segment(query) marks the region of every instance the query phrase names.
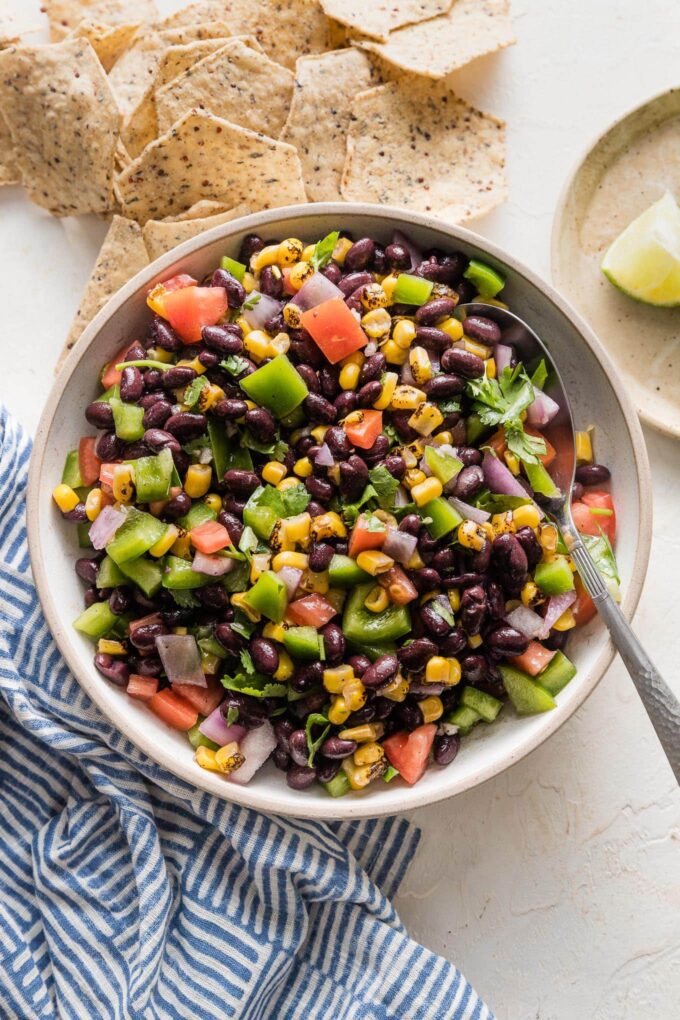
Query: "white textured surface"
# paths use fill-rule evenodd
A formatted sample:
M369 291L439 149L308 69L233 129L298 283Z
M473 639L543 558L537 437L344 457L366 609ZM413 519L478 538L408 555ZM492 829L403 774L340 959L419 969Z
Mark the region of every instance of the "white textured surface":
M397 902L402 916L414 936L456 961L503 1020L667 1020L680 1016L680 795L622 665L617 661L585 707L549 743L510 771L477 791L413 814L423 829L423 843ZM547 276L551 220L558 193L572 165L590 139L620 113L663 87L678 84L679 7L664 0L647 0L643 7L633 0L513 0L518 45L496 57L485 58L455 77L461 95L509 121L510 202L477 224L477 228ZM3 367L0 395L29 429L34 429L52 380L52 367L106 228L96 220L58 222L28 204L16 188L0 190L0 279ZM647 436L655 481L655 524L651 567L635 625L666 676L680 694L677 575L680 571L680 445L650 432ZM0 0L2 10L38 11L38 0ZM177 0L160 1L163 11L182 6Z

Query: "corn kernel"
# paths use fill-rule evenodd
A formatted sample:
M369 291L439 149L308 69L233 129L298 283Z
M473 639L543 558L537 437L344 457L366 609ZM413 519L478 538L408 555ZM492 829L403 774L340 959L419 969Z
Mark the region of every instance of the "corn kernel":
M203 375L208 369L200 361L197 356L192 359L183 359L177 362L177 367L190 367L195 371L197 375Z
M162 348L158 347L153 347L148 350L148 358L168 364L173 361L173 353Z
M354 679L354 672L352 667L347 664L339 666L325 669L323 673L323 684L325 688L329 693L338 694L342 692L343 685L349 681Z
M203 496L208 492L212 479L212 469L211 465L196 464L191 464L187 470L185 477L184 486L186 493L193 499L197 499Z
M444 682L451 686L458 684L460 682L462 675L462 669L459 660L455 657L449 657L447 660L449 667L449 674L448 681Z
M337 613L341 613L346 597L346 591L338 588L329 588L329 589L325 596L327 600L333 607Z
M127 648L121 641L102 638L98 640L97 649L98 653L113 655L121 655L126 654Z
M365 313L361 320L361 324L364 331L371 339L381 339L389 334L392 320L390 315L385 308L378 308Z
M385 307L388 303L388 299L387 295L379 283L372 283L367 285L363 288L360 301L363 307L368 310L372 310Z
M409 690L409 682L403 678L399 673L394 680L389 684L381 688L379 695L397 703L403 702L407 697Z
M492 355L492 348L491 348L464 335L464 349L469 352L475 355L483 360L487 360Z
M261 615L258 611L251 607L247 599L247 593L243 592L232 594L231 599L232 605L244 612L250 621L256 623L261 621Z
M442 495L443 489L442 483L436 477L431 477L411 487L411 496L417 506L421 507L432 500Z
M391 273L381 279L381 285L388 299L388 304L393 304L393 299L394 291L396 287L398 276L395 274Z
M191 553L191 544L190 535L185 531L180 531L175 540L171 546L169 551L178 558L185 559L189 558Z
M341 694L332 698L332 703L327 716L330 723L334 725L342 725L348 719L351 714L350 710L347 706Z
M98 517L103 505L103 496L101 488L97 487L91 490L88 494L85 501L85 509L88 520L93 522Z
M327 571L317 572L306 570L303 574L300 580L299 585L300 590L309 593L326 594L330 586L329 576Z
M360 367L356 364L346 364L341 370L339 376L339 384L342 390L353 390L357 387L360 374Z
M255 583L262 574L266 572L269 568L271 556L267 553L256 553L251 558L249 575L251 583Z
M418 406L426 401L426 396L424 392L411 385L399 384L396 388L391 403L392 410L415 410Z
M419 485L428 480L427 477L421 469L417 468L412 468L407 470L404 476L403 482L406 487L409 488Z
M244 337L249 334L252 330L252 328L243 315L239 315L235 321L235 322L240 328Z
M272 569L276 572L283 567L291 567L297 569L306 570L308 567L308 556L304 553L292 551L283 551L276 554L272 560Z
M396 530L398 529L398 523L396 517L388 511L381 508L379 508L373 511L373 516L384 523L388 526Z
M325 425L318 425L312 428L310 433L316 442L320 444L324 442L325 435L328 430L329 426Z
M578 431L575 435L576 456L577 464L589 464L593 462L594 456L592 444L591 431Z
M576 620L573 612L571 608L568 608L552 625L553 629L563 632L573 628L576 626Z
M293 476L286 476L277 484L276 488L280 491L284 491L290 488L297 486L299 483L299 479Z
M481 646L483 640L480 634L469 636L467 640L468 647L472 649L476 649Z
M353 243L348 237L340 237L337 242L333 250L332 257L333 260L340 265L344 265L345 258Z
M353 756L355 765L359 766L370 765L379 762L384 758L385 754L383 746L376 742L368 742L360 747L355 751Z
M244 763L245 758L240 751L237 741L233 741L219 748L215 753L215 761L221 773L229 774L239 768Z
M223 389L217 385L208 383L208 385L204 385L200 393L198 403L198 410L202 413L204 413L214 406L219 401L225 398L225 393Z
M285 332L279 332L270 342L267 351L267 357L271 357L274 358L282 354L287 354L290 348L290 337Z
M306 261L311 261L312 257L315 253L316 245L314 244L308 244L304 249L302 255L302 259Z
M313 466L310 458L305 456L296 461L293 468L294 473L300 478L305 478L310 477L313 473Z
M279 682L285 682L293 675L294 669L294 663L285 649L279 649L279 664L277 669L273 675L274 679Z
M517 456L508 450L505 450L503 456L507 466L513 475L519 476L520 472L520 462Z
M222 500L220 494L212 492L206 495L203 502L216 514L220 512L222 508Z
M483 548L487 538L487 533L484 527L469 519L462 522L459 526L457 532L457 538L459 543L465 548L471 549L475 551L479 551Z
M389 339L382 344L381 348L381 352L389 364L401 366L408 360L408 350L400 347L393 339Z
M267 266L271 266L279 261L279 245L275 244L266 246L251 256L250 263L250 268L254 273L258 273Z
M447 683L449 675L449 664L446 658L439 656L434 656L429 659L426 666L425 677L426 682L431 683Z
M301 323L301 309L296 305L288 303L283 307L283 318L285 323L289 328L296 329L300 327Z
M444 416L437 406L428 402L424 402L416 409L409 419L408 425L415 430L419 435L427 437L444 422Z
M267 639L281 643L283 642L287 628L281 623L276 623L269 621L263 628L262 635Z
M241 283L247 295L251 293L255 289L256 285L255 278L252 273L246 271L243 276Z
M162 557L172 548L179 537L180 533L179 528L173 524L169 524L166 529L165 533L161 537L149 550L150 555L156 558Z
M196 749L194 757L195 762L203 769L211 771L220 772L221 770L216 761L216 751L201 745Z
M188 633L188 628L184 626L177 626L172 629L172 633L179 636L186 636Z
M289 518L285 519L285 536L287 541L294 544L303 544L307 542L310 535L312 517L306 512L304 512Z
M427 724L437 721L443 715L444 707L440 697L431 695L418 703L422 714L424 723Z
M384 725L380 722L375 723L366 723L340 731L339 737L344 740L353 740L359 743L363 743L380 739L384 733Z
M370 591L364 601L365 608L372 612L377 613L383 612L389 605L389 598L386 590L379 585L375 585Z
M317 541L332 537L345 538L347 535L347 528L338 514L332 510L328 512L317 516L312 519L310 531L313 538Z
M200 666L203 673L207 675L214 675L217 673L221 663L221 657L211 653L205 652L201 652L200 659Z
M541 546L546 553L553 553L556 551L558 542L558 531L556 526L551 523L547 523L540 526L538 538Z
M355 364L361 367L365 361L365 357L361 350L357 350L347 356L340 361L340 366L343 367L349 364Z
M384 573L389 570L394 566L394 560L379 550L367 550L358 554L356 562L358 566L372 576Z
M301 258L305 246L302 241L296 238L287 238L279 243L277 261L281 266L294 266Z
M284 464L276 461L270 461L265 464L262 470L262 479L266 482L272 485L276 485L287 475L287 469Z
M437 324L437 328L447 333L454 342L459 341L463 336L464 331L462 323L457 319L453 317L448 317Z
M391 372L387 372L382 375L381 380L382 389L380 395L373 405L374 409L385 410L391 402L398 382L398 377L397 373Z
M132 500L134 493L134 469L131 465L117 464L113 471L112 490L114 498L121 503L128 503Z
M497 367L496 362L494 357L489 357L486 363L486 375L488 378L495 379L497 375Z
M416 337L416 327L414 322L410 319L402 318L396 322L392 331L392 338L397 346L403 349L409 349Z
M412 375L417 385L422 385L432 378L432 364L425 348L417 346L411 348L409 352L409 363Z
M264 330L253 329L244 337L243 344L244 348L255 361L259 361L266 357L271 338Z
M533 580L528 580L522 589L520 597L523 604L528 607L531 608L541 604L544 600L540 590Z
M373 780L380 777L386 771L387 765L386 758L382 758L377 762L360 766L356 765L352 757L348 757L342 761L342 768L348 779L350 787L355 790L359 790L364 788L370 784Z
M363 707L366 702L367 697L365 688L360 679L355 678L345 682L342 689L342 696L347 707L352 712L357 711Z
M298 261L293 267L288 275L288 286L297 292L309 278L314 274L315 270L311 264L303 261Z
M495 536L499 536L503 534L514 533L516 528L512 511L506 511L506 512L494 514L491 518L490 522Z

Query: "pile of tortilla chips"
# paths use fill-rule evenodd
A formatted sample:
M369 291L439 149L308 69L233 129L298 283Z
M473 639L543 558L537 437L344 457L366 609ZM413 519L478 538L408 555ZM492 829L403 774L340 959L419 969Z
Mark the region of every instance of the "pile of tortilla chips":
M458 223L487 212L506 197L504 124L456 97L449 75L472 60L513 43L508 0L334 0L200 0L163 19L152 0L44 0L52 43L26 46L19 32L0 30L0 184L22 183L31 199L57 217L88 213L115 214L67 341L69 349L96 312L132 273L185 239L246 212L309 201L357 200L403 206Z

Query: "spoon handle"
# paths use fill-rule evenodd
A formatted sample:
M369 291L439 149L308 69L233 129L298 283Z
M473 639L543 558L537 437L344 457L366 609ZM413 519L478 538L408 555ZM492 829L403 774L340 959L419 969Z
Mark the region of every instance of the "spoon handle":
M580 539L576 539L570 546L570 552L578 568L579 574L600 615L608 628L613 642L627 668L654 728L677 780L680 784L680 703L652 662L605 585L588 551Z

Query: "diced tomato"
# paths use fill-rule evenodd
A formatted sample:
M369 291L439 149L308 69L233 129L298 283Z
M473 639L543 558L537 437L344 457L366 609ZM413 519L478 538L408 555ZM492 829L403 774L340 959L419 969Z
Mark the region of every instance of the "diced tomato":
M509 658L510 664L523 671L531 676L537 676L548 664L555 654L555 651L548 650L543 645L536 641L531 641L526 650L520 655Z
M601 529L613 546L616 535L616 514L614 504L610 493L600 490L587 490L582 497L581 502L589 508L589 520L595 523L595 531L585 531L589 534L599 534ZM578 530L582 530L579 526L575 518ZM583 520L586 520L585 514L582 514Z
M128 343L117 352L111 360L104 367L101 377L101 383L105 390L120 383L122 372L115 368L116 365L126 360L127 353L134 344Z
M359 516L350 535L348 553L351 558L355 559L362 551L374 549L380 549L383 545L387 537L387 531L386 527L381 530L369 530L368 518L363 514Z
M534 428L525 424L524 430L527 434L544 439L546 446L546 454L538 457L546 468L553 463L556 455L556 451L554 447L548 440L545 435ZM502 426L490 437L485 441L484 445L492 448L499 459L503 460L507 448L506 446L504 429Z
M538 458L546 468L552 464L556 456L556 451L554 446L549 442L544 433L532 427L525 424L524 427L524 431L528 434L543 439L546 445L546 453Z
M318 629L322 627L336 615L337 611L333 606L324 596L317 594L311 594L289 604L285 618L296 625L305 626L312 626Z
M596 614L596 608L592 599L585 589L580 578L577 574L574 579L577 598L571 609L576 622L577 627L587 624Z
M118 467L118 463L114 462L102 462L99 471L99 480L103 486L107 486L109 490L112 488L115 467Z
M226 313L228 306L226 289L221 287L201 287L193 285L169 292L167 288L161 293L153 297L154 307L162 317L168 320L173 328L186 343L195 343L200 341L203 327L216 324Z
M418 594L417 590L411 581L400 567L396 566L378 578L380 585L386 589L389 595L391 602L397 605L406 605L415 599Z
M195 707L190 704L171 689L167 688L154 694L148 702L150 708L159 718L172 728L182 731L186 731L192 728L198 722L198 712Z
M362 449L370 449L382 431L382 411L365 409L354 413L357 415L357 420L346 421L343 426L349 440L353 445Z
M92 485L99 479L102 462L95 453L96 437L82 437L79 441L78 456L79 470L83 486L88 486Z
M171 292L197 285L197 280L192 277L188 274L177 274L177 275L168 279L161 284L165 291Z
M284 292L290 295L294 295L296 292L295 288L290 284L290 277L293 267L284 267L282 270L283 282L283 286Z
M225 689L217 677L212 675L206 675L207 684L206 688L191 684L172 684L172 690L196 709L199 714L207 716L218 706L223 699L225 693Z
M399 732L383 741L383 748L388 759L392 765L410 785L414 785L422 776L426 770L428 757L430 753L436 732L437 727L433 722L421 726L410 732Z
M206 554L214 553L232 544L227 528L216 521L209 520L194 528L189 532L192 544L200 552Z
M343 300L339 297L330 299L303 313L301 317L301 324L310 334L330 363L335 364L366 345L368 340L359 323Z
M502 461L506 450L505 435L504 428L501 426L496 432L485 441L484 445L490 447L495 453L498 458Z
M154 677L134 674L130 674L126 690L129 696L142 701L147 702L157 693L158 685L158 679Z

